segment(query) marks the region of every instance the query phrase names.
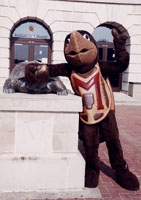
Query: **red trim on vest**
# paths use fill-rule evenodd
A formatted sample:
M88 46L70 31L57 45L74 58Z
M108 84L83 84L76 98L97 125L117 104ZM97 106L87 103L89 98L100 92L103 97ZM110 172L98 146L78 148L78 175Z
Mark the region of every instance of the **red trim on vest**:
M79 79L74 76L73 75L73 79L76 90L77 91L80 93L79 88L80 87L85 89L88 90L94 85L95 85L96 92L97 104L97 108L98 110L103 109L104 109L104 107L102 103L101 93L100 91L99 76L99 72L93 76L89 81L85 82Z

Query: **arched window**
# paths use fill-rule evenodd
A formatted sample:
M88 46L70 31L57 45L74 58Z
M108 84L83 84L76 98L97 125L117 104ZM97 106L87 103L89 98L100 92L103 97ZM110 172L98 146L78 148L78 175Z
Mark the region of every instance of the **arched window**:
M51 46L52 44L51 35L45 25L39 22L32 20L26 20L16 25L11 33L11 70L14 68L17 63L22 62L30 61L35 60L39 60L42 62L46 63L50 63L51 61Z
M98 47L99 51L99 59L105 61L109 61L114 62L115 60L114 48L113 39L112 33L111 33L113 26L108 26L103 25L99 26L94 30L93 35L95 39L97 42ZM111 84L114 91L120 91L121 89L121 74L116 74L118 75L110 76L109 74L109 79Z

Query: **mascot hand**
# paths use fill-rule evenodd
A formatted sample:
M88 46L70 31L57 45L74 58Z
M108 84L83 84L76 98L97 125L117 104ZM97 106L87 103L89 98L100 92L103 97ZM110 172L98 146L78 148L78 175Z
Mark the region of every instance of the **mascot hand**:
M128 67L129 63L129 54L126 49L125 46L126 41L128 37L126 35L120 34L118 33L117 29L113 28L115 29L112 29L112 34L114 39L114 43L115 57L117 61L119 61L120 64L118 65L121 66L121 63L123 67L124 65L124 70ZM123 72L123 70L119 71L122 72ZM121 68L122 70L122 67Z
M47 65L45 64L41 64L43 65L39 65L38 64L37 69L35 72L35 77L38 83L47 83L49 79L49 69Z
M126 35L120 34L118 33L117 29L113 28L112 31L112 33L114 40L115 45L125 45L126 41L128 37Z
M43 64L34 63L30 63L26 65L25 70L25 79L28 85L32 86L34 84L41 82L41 83L46 82L47 84L49 77L49 71L47 65Z

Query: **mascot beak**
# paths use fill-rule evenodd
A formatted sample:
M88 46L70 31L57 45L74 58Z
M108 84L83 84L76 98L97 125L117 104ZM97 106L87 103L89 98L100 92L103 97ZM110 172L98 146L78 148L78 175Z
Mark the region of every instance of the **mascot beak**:
M93 42L91 41L90 40L89 35L84 34L84 35L76 31L75 31L71 33L69 39L68 37L65 43L65 46L64 51L67 62L75 66L83 66L92 63L95 58L96 58L97 54L97 48Z
M65 51L66 55L69 54L67 55L71 55L73 56L80 53L84 53L88 51L89 49L93 48L94 44L88 40L85 39L79 32L75 31L71 33L70 38L70 42L68 46L66 47Z

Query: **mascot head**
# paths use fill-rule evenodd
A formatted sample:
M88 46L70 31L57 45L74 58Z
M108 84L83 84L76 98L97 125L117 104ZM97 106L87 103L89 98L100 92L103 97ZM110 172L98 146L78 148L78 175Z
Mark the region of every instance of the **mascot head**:
M64 47L64 54L66 59L68 63L72 65L75 71L81 73L85 73L91 70L97 62L98 60L98 49L96 43L96 42L91 34L86 31L81 31L77 30L79 31L75 31L68 35L67 36L65 40Z

